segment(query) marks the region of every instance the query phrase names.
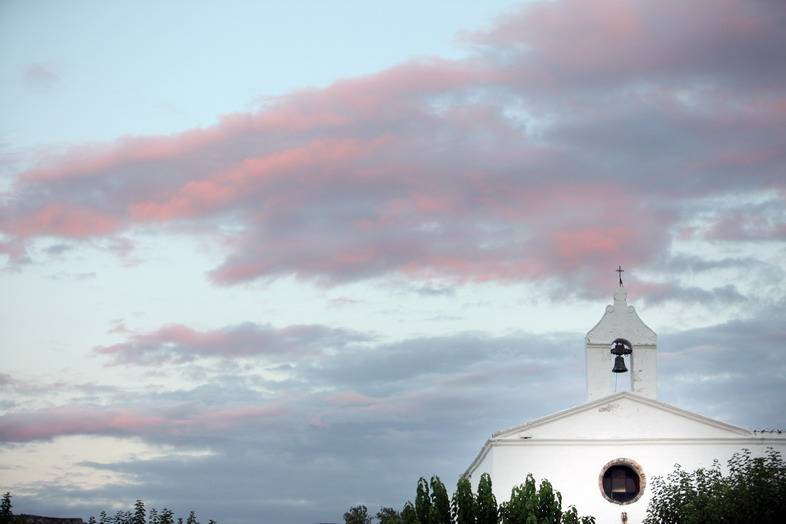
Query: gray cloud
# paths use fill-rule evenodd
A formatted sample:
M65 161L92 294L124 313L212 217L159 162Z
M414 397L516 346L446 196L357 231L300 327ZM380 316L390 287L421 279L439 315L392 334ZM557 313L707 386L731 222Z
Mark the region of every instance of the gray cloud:
M152 424L120 428L104 427L98 434L138 435L151 442L210 449L214 455L194 458L170 458L87 465L131 475L136 487L110 486L94 490L77 490L62 482L38 487L34 499L19 496L18 503L29 511L96 513L101 508L97 502L82 502L66 512L63 505L69 500L131 500L139 496L153 504L195 509L201 514L232 523L337 521L347 506L358 503L398 506L414 496L415 482L420 475L438 474L451 485L491 432L583 402L584 396L582 334L539 336L520 333L497 337L474 332L447 337L412 339L392 344L357 346L294 361L286 369L291 378L275 382L253 373L214 376L212 382L181 390L136 392L120 404L101 409L129 411L157 419ZM663 334L660 338L660 399L680 407L751 428L785 426L781 400L786 394L783 323L785 308L782 304L757 316L704 328ZM10 425L52 427L51 411L31 412L27 419L1 418L0 426L8 436ZM273 402L281 405L271 416L260 416L252 410ZM179 420L191 420L188 431L177 430Z

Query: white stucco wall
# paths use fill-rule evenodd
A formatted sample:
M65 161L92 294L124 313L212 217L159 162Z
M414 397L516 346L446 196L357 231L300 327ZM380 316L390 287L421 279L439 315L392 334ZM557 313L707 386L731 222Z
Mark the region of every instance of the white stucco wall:
M512 487L523 482L528 472L532 473L538 482L546 477L562 494L564 507L574 504L581 514L595 516L598 524L620 523L622 511L627 512L628 524L637 524L643 521L650 498L651 477L667 475L677 463L690 470L700 467L711 466L714 459L719 459L722 466L733 453L745 448L751 449L754 454L763 455L768 445L786 453L785 441L756 442L749 439L734 439L723 443L685 440L643 442L639 441L573 442L556 440L547 442L527 441L516 443L498 443L493 445L486 458L490 463L494 493L500 503L509 499ZM599 477L605 464L619 458L631 459L640 465L646 478L644 494L639 500L631 504L622 505L609 502L602 496L599 484ZM477 487L480 473L472 475L473 487Z

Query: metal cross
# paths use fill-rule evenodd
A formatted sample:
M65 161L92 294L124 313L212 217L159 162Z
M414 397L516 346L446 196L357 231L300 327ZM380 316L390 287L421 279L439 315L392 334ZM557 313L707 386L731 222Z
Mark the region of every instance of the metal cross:
M622 274L625 270L621 268L621 264L616 271L619 275L619 286L621 287L623 286L622 275Z

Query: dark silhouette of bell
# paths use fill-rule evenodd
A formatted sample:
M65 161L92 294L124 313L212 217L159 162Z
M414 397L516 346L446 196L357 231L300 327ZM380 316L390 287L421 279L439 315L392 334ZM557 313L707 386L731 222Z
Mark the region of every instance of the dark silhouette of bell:
M628 371L626 367L624 362L624 358L620 355L619 355L615 357L615 361L614 366L612 370L613 373L623 373Z
M613 346L610 353L617 355L626 355L632 353L632 348L630 344L627 340L623 339L617 339L613 342Z

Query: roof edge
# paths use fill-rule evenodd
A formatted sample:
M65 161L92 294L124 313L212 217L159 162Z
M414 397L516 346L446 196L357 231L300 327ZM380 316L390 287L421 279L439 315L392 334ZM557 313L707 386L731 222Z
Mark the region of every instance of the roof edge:
M661 401L645 397L629 391L623 391L554 413L492 434L492 439L503 439L526 429L536 427L552 421L589 410L612 401L624 398L664 410L676 415L732 432L744 436L753 436L753 432L747 429L720 421L689 411L679 408Z

